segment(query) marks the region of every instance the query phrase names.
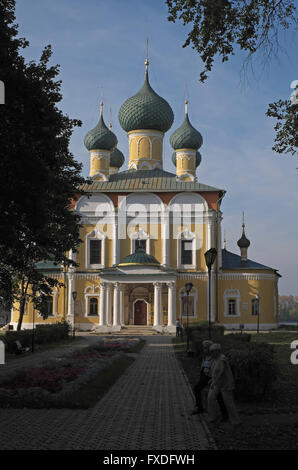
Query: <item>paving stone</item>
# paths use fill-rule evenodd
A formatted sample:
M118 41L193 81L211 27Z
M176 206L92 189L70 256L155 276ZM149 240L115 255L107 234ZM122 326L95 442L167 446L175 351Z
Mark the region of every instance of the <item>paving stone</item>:
M206 426L199 415L190 416L190 412L194 405L194 399L190 386L177 361L173 350L171 337L151 335L145 338L147 342L135 361L94 407L87 410L61 410L5 409L1 410L0 432L0 449L87 449L120 450L194 450L216 448Z

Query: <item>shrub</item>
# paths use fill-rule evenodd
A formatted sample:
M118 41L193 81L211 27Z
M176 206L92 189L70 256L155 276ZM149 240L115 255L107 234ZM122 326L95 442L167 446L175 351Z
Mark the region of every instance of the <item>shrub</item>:
M251 340L252 335L248 333L241 333L243 334L237 333L232 333L225 335L225 340L229 338L233 339L231 340L239 341L250 342Z
M68 323L61 323L54 324L48 325L37 325L34 334L34 340L35 344L42 344L61 341L68 338L69 331L69 327ZM30 330L21 330L19 331L7 330L3 339L5 344L6 350L9 353L16 353L16 347L15 343L18 339L23 347L30 347L32 342L32 329Z
M209 330L209 322L207 321L200 321L202 322L193 323L189 323L189 330L190 334L191 334L196 331L200 332L200 333L208 336ZM211 327L212 331L212 335L219 336L223 336L224 334L225 329L224 325L212 323ZM187 327L187 323L183 323L183 325L186 332Z
M221 344L223 354L227 355L235 380L235 395L237 399L249 401L256 400L261 400L271 389L278 375L278 368L274 356L274 348L271 344L250 342L246 337L251 335L230 334L221 337L213 335L212 340ZM208 339L208 334L203 334L199 331L194 331L191 336L193 349L200 361L203 352L202 341Z
M226 352L226 354L233 372L235 383L235 395L237 399L249 401L260 400L264 398L267 392L271 390L273 384L276 380L278 376L278 367L274 359L274 353L270 347L266 343L253 344L249 344L247 348L242 350L238 349L232 349Z
M7 330L4 337L3 336L3 340L5 344L6 351L9 353L15 353L16 351L16 345L15 343L18 339L23 347L29 347L31 346L32 338L32 330L23 330L19 331Z
M61 341L68 338L69 330L69 325L66 323L56 323L58 324L38 325L36 326L35 339L36 344L42 344Z

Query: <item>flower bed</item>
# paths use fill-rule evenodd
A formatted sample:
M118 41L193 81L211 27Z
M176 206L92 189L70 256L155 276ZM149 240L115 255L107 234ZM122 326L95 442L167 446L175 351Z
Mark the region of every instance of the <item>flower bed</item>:
M33 367L21 370L12 371L0 385L0 407L25 408L23 407L34 408L67 407L67 403L69 396L79 389L80 387L93 378L102 370L110 366L123 352L127 351L139 341L138 339L117 340L107 341L103 337L97 344L75 351L68 352L68 354L43 362L39 367Z

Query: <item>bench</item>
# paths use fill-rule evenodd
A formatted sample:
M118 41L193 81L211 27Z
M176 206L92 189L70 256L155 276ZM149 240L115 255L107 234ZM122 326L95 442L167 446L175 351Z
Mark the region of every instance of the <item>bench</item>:
M16 349L15 353L18 354L16 355L24 353L29 351L31 349L28 347L23 347L18 339L17 341L16 339L15 343Z

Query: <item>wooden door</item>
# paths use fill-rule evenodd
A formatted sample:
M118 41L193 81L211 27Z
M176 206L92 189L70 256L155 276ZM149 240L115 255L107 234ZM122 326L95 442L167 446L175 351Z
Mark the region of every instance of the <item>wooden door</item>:
M134 324L137 325L147 325L147 305L145 301L143 300L139 300L135 302L134 307Z

